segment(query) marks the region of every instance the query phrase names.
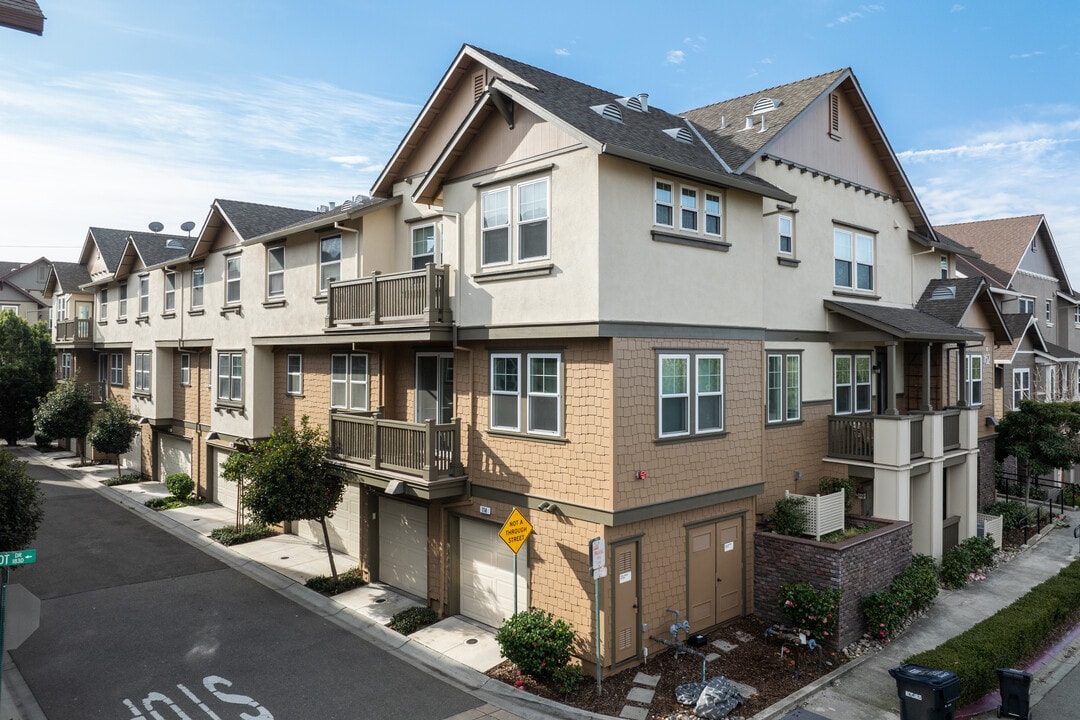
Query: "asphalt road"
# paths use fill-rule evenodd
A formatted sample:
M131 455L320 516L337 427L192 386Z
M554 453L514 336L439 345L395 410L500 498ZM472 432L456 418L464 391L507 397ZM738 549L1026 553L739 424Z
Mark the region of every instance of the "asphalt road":
M367 718L440 719L482 705L478 699L436 679L297 605L291 601L46 466L31 464L27 471L40 480L47 497L46 515L36 541L37 562L12 573L11 582L22 584L41 599L41 628L10 655L49 720L176 718L180 720L325 720Z

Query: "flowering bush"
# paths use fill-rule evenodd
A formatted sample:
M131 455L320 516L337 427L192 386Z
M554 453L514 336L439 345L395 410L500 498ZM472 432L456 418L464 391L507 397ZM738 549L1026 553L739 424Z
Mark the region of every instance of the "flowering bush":
M961 588L967 581L985 579L985 573L979 572L992 565L995 549L992 538L970 537L944 553L942 558L941 575L941 581L947 588Z
M790 624L806 635L820 642L836 633L837 617L841 594L839 589L816 590L808 581L783 585L778 594L780 608Z
M863 609L866 622L867 631L874 639L887 642L894 636L909 616L929 605L938 593L935 562L931 556L916 554L906 569L894 578L888 589L866 596L863 601Z
M576 634L570 625L564 621L555 619L552 613L533 608L515 614L504 622L495 637L503 656L510 661L524 674L535 677L562 677L562 670L569 664L571 648L576 643Z

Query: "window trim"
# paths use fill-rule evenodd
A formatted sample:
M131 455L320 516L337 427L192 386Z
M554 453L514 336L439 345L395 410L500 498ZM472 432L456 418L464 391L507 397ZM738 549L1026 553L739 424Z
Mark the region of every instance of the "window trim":
M138 317L145 318L149 316L150 293L149 282L149 274L142 274L138 276Z
M99 291L98 321L104 321L108 319L108 306L109 302L108 297L108 287L102 287Z
M338 410L368 411L370 404L370 359L367 353L332 353L330 359L330 408ZM340 385L344 387L345 397L345 404L335 403L335 387ZM335 359L345 358L344 374L339 379L335 367ZM361 379L353 379L357 374L355 364L363 357L363 371ZM357 404L357 394L362 396L362 404Z
M721 350L665 350L656 352L656 436L658 440L716 436L726 432L726 353ZM711 360L720 359L720 392L700 393L701 377L700 360ZM684 399L684 410L681 420L686 430L665 430L664 421L665 400L673 400ZM719 428L701 428L700 404L703 397L719 397ZM670 392L665 392L664 377L665 361L681 361L684 365L684 387L676 387Z
M190 376L191 362L190 364L191 354L189 353L180 353L179 360L179 384L182 386L191 386Z
M833 415L861 415L873 412L874 385L873 380L873 354L866 351L851 351L849 352L834 352L833 357ZM850 381L843 386L850 389L850 410L841 410L838 404L840 384L837 377L837 366L840 359L848 359L850 363ZM867 364L868 378L864 384L858 381L858 360L865 360ZM859 407L859 389L862 385L868 387L866 407Z
M133 394L144 395L149 395L151 391L151 353L148 351L137 351L133 353L133 376L132 390Z
M1052 301L1049 297L1045 301L1045 323L1046 327L1054 327L1052 310L1053 311Z
M491 432L516 434L525 437L544 439L561 439L565 437L565 407L566 397L564 352L549 350L492 352L489 356L489 394L488 427ZM533 360L554 360L556 364L554 378L558 384L555 392L533 390ZM533 426L533 411L537 404L553 397L556 408L556 431ZM517 363L514 376L515 390L496 390L496 364L498 360L513 360ZM496 396L513 398L515 425L495 425Z
M1031 370L1028 368L1013 368L1013 375L1012 393L1013 399L1013 409L1017 409L1021 401L1027 399L1031 399ZM1023 383L1017 383L1018 378L1024 378Z
M242 259L242 254L236 253L225 257L224 284L224 306L235 306L241 304ZM230 299L231 291L235 287L235 299ZM235 277L230 277L234 266L236 271Z
M795 253L794 250L794 214L782 213L777 215L777 228L778 254L787 257L793 257ZM783 228L784 221L787 221L788 229L788 234L784 235ZM785 239L787 240L787 249L783 248Z
M701 234L699 191L697 187L690 185L684 185L680 184L678 196L679 212L679 219L678 230L694 234ZM689 196L694 200L689 206L683 200ZM692 218L692 223L687 225L686 218Z
M163 314L175 313L175 308L176 285L177 273L174 271L165 271L163 279Z
M525 389L526 405L526 433L532 435L540 435L556 437L561 437L563 430L562 426L563 420L561 409L562 405L563 386L562 369L562 358L560 353L539 352L527 354L526 381ZM554 360L556 364L554 378L557 390L553 393L545 390L533 390L533 381L536 376L533 371L533 360ZM546 429L535 427L533 423L534 398L537 405L544 399L553 398L556 404L555 425L554 431Z
M285 246L281 244L266 248L266 298L282 298L285 294L285 273L286 269L285 252ZM272 269L271 262L275 255L280 253L279 268L276 270ZM273 287L273 280L280 277L280 288L276 290Z
M428 263L434 264L435 260L437 236L435 222L413 226L410 230L410 247L411 267L414 271L424 269ZM416 243L418 231L425 231L431 229L431 251L418 255L416 253ZM417 259L430 257L431 259L417 267Z
M65 351L61 353L60 365L61 379L67 380L73 377L73 353Z
M111 353L109 361L109 384L112 386L122 387L125 383L124 362L125 357L124 353Z
M859 293L875 293L876 277L876 232L861 228L833 225L833 246L834 272L833 287L842 290ZM864 239L869 242L870 254L870 263L860 262L859 255L859 239ZM839 258L837 254L839 235L844 235L848 236L847 248L850 254L848 258ZM840 284L837 271L839 262L846 262L848 266L848 274L850 283L846 285ZM870 273L869 287L861 287L859 267L869 267Z
M1023 314L1025 313L1034 316L1035 297L1031 296L1022 296L1017 299L1018 305L1018 313Z
M965 357L966 370L965 379L965 399L968 404L974 406L981 406L983 403L984 381L983 364L983 357L981 353L967 353ZM974 398L975 390L977 386L979 397L977 401ZM975 366L978 365L978 379L975 378Z
M344 252L343 236L340 232L336 234L323 236L319 238L317 250L318 254L317 260L318 268L318 295L328 294L330 282L342 280L341 274ZM333 240L337 240L337 260L324 261L323 256L324 244ZM337 275L327 277L326 268L337 265Z
M499 431L521 433L521 411L522 363L522 353L516 353L492 352L489 358L489 429ZM507 360L512 359L516 361L515 380L515 386L513 390L496 390L495 373L497 360ZM495 395L506 397L515 397L515 421L514 425L496 425L495 408ZM507 373L502 373L508 377Z
M203 308L205 300L205 266L200 266L192 268L190 287L191 292L190 305L192 310Z
M219 405L242 405L244 396L244 352L224 350L217 353L217 384L215 396ZM227 395L222 394L222 382L227 380L229 391ZM227 372L223 372L224 358L228 358ZM234 389L237 382L239 383L239 392L234 396ZM237 359L239 359L239 373L235 373Z
M123 319L127 317L128 287L127 283L125 282L118 285L118 310L117 314L119 319Z
M767 425L780 425L786 423L792 423L801 421L802 360L802 351L775 350L766 352L765 379L765 416ZM771 384L773 375L770 365L773 359L779 360L779 385L776 389L779 393L779 413L776 418L772 418L771 396L773 388ZM789 382L790 367L788 363L794 359L796 365L797 377L793 388ZM793 389L796 394L794 401L794 414L792 414L792 399L790 395Z
M680 182L673 178L661 176L653 176L652 220L654 239L697 240L704 246L716 247L720 245L726 248L731 244L724 240L725 235L724 226L726 214L726 194L723 189ZM688 192L696 199L692 207L684 205L684 192ZM661 207L671 217L671 223L660 222L660 211ZM694 218L694 227L689 227L684 221L684 214L688 211ZM714 217L720 232L711 232L709 228L710 222ZM668 201L662 200L660 196L661 186L670 197ZM709 212L709 203L715 201L717 205L717 212ZM665 233L659 229L664 229L670 232Z
M286 357L286 376L285 391L286 395L293 396L301 396L303 393L303 357L302 353L289 353ZM295 370L291 367L294 359L298 362Z

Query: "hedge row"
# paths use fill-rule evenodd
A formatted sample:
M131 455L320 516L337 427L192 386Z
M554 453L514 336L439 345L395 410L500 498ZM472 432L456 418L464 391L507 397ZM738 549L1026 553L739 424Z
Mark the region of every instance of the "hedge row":
M1074 561L1055 576L1035 587L1012 604L934 649L908 657L904 662L955 672L959 676L960 694L957 707L962 707L977 700L998 687L997 668L1010 668L1033 657L1043 646L1047 635L1080 609L1080 561Z

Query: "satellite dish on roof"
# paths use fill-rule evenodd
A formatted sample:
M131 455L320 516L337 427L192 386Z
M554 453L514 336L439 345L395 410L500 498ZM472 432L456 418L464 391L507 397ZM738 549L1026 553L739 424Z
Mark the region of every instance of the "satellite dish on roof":
M190 233L194 228L196 224L192 221L186 221L180 226L183 231Z
M159 232L164 229L164 225L160 222L156 221L152 221L148 226L151 231L155 233Z

